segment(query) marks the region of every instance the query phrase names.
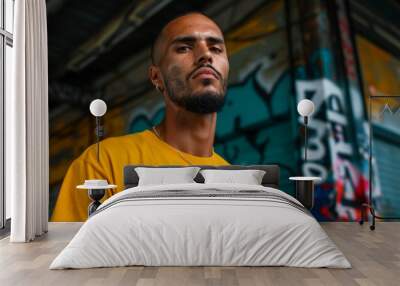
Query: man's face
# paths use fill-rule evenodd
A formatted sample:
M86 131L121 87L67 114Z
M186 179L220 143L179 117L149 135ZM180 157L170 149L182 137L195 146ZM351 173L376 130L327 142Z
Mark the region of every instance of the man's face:
M190 14L179 18L171 23L164 29L159 47L159 66L164 86L170 99L176 104L192 112L205 114L219 111L223 106L227 85L227 78L229 69L229 65L226 50L222 33L216 24L206 17L198 14Z

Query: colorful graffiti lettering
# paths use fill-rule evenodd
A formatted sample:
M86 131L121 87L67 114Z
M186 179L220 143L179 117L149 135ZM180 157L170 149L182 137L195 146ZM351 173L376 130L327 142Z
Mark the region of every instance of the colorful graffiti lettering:
M309 150L309 161L303 163L303 171L305 176L319 176L323 178L323 181L330 181L332 189L327 189L326 186L317 186L317 198L323 198L323 204L321 199L318 206L320 210L317 215L321 219L355 220L360 219L361 214L360 209L361 203L365 202L368 195L368 180L358 168L354 164L356 155L351 143L351 138L349 135L349 122L347 118L347 109L344 96L342 90L329 79L321 79L309 81L300 80L296 82L298 100L306 98L312 99L316 106L315 115L310 122L310 126L311 132ZM332 176L329 174L332 169ZM324 195L327 191L329 195Z

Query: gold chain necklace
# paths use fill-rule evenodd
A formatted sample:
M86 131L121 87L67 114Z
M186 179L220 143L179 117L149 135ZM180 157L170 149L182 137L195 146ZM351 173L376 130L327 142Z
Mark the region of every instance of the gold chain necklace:
M153 125L152 130L157 137L162 141L169 146L173 148L174 151L175 149L183 161L190 165L192 165L192 163L188 161L184 155L180 152L180 150L174 147L173 147L161 138L161 136L159 132L157 130L155 125L154 127Z
M182 154L180 150L174 147L169 144L164 140L162 138L159 132L157 131L156 126L152 126L152 130L157 137L162 141L170 146L175 150L177 151L180 156L185 162L189 164L194 164L190 162L189 162L183 154ZM213 152L212 155L210 156L213 156ZM214 148L213 151L214 153Z
M156 126L154 126L153 125L152 130L159 139L163 141L159 133L156 129Z

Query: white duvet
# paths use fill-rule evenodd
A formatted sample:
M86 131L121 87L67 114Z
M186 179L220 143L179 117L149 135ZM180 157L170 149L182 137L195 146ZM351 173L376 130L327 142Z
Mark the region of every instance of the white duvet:
M89 218L72 240L50 265L50 269L106 267L135 265L156 266L270 266L315 267L350 268L350 263L327 235L316 220L292 197L276 189L252 185L224 184L200 184L195 183L155 186L142 186L128 189L113 196L103 203L96 214ZM212 192L240 192L242 196L213 197L179 196L167 197L123 199L147 192L165 192L169 190L177 190L203 193ZM261 191L272 198L252 197L251 191ZM248 190L249 196L244 195Z

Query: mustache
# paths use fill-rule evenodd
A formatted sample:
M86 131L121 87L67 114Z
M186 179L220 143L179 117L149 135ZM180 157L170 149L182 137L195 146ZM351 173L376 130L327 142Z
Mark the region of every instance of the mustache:
M221 80L222 80L222 76L221 73L216 70L212 65L208 64L204 64L202 65L201 65L197 67L191 72L189 74L187 77L187 80L191 78L200 68L209 68L213 70L219 78Z

